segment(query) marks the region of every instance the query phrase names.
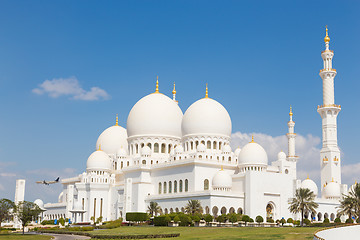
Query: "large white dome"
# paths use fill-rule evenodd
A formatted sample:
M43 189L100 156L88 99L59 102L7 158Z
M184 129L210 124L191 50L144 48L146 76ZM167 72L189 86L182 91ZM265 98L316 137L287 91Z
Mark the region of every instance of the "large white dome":
M230 175L225 171L223 170L219 170L214 176L212 180L212 185L213 189L224 189L228 190L231 189L232 185L232 179Z
M44 204L42 200L41 199L37 199L33 202L37 205L38 205L39 208L43 210L44 210Z
M308 178L304 180L301 184L301 188L307 188L315 194L316 197L318 194L318 188L315 182L312 180Z
M337 183L332 181L333 182L329 182L326 186L325 184L324 190L324 194L326 198L332 198L330 199L339 198L341 197L340 187L340 184Z
M240 152L239 155L238 161L239 165L267 165L268 163L268 159L267 154L262 146L257 143L253 141L244 146Z
M189 135L220 135L230 137L231 133L232 127L231 119L226 109L218 102L210 98L204 98L197 101L190 106L186 111L183 118L181 128L182 126L182 132L184 136Z
M90 171L94 170L107 171L111 170L112 166L111 165L111 161L109 157L105 152L101 150L97 150L90 155L87 161L87 170Z
M129 137L137 136L150 135L157 135L164 136L177 137L181 138L181 123L183 114L177 103L168 97L160 93L154 93L146 96L141 99L134 105L129 114L127 121L127 132Z
M100 146L102 150L108 154L116 154L119 149L122 148L127 149L128 147L127 137L127 133L126 129L120 126L116 125L110 127L103 131L97 140L96 145L96 149L99 149Z

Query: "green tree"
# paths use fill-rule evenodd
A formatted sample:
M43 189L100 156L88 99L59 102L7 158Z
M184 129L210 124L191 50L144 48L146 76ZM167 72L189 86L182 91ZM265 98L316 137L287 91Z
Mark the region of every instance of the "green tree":
M350 197L345 195L343 199L341 201L340 199L340 204L338 208L338 214L343 215L347 215L349 219L350 218L353 216L355 216L355 201Z
M287 223L293 223L294 222L292 218L288 218L287 221Z
M194 215L196 213L202 213L203 210L201 204L199 200L188 200L188 202L185 208L186 213Z
M263 222L264 220L262 216L258 215L255 219L255 221L259 224Z
M14 202L11 201L11 200L3 198L4 199L0 199L0 226L3 221L6 220L10 219L12 216L12 214L11 210L14 210L15 206Z
M149 206L148 207L148 212L152 217L157 216L158 212L159 214L161 209L157 202L150 202Z
M15 207L15 213L19 221L21 221L21 222L23 229L23 235L24 233L24 229L26 225L34 219L36 219L43 210L40 209L39 206L32 202L24 201L20 201Z
M307 226L310 225L311 221L310 220L306 218L305 220L304 218L304 222Z
M318 204L314 201L315 197L314 193L307 188L298 188L295 193L295 197L290 199L289 202L290 206L289 207L290 212L296 214L300 212L301 214L301 226L303 226L304 216L304 212L306 211L310 211L316 214L316 210L315 210L318 206Z
M338 216L336 219L335 217L334 223L339 224L341 223L341 220Z
M231 213L233 214L230 214L228 218L230 222L234 223L237 222L238 217L237 216L235 213Z
M206 214L204 218L204 219L207 223L212 222L213 218L210 214Z

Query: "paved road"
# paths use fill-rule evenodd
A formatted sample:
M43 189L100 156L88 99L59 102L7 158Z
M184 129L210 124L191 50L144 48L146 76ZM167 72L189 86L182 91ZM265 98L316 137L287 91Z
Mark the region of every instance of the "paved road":
M42 234L45 235L50 235L56 237L53 239L58 240L69 240L86 239L91 239L90 237L77 235L73 235L59 234Z
M349 239L350 240L355 239L359 239L360 231L360 225L354 225L356 226L351 226L334 228L326 230L321 231L316 234L317 236L322 238L326 240L337 240L342 239L340 240L345 240ZM315 237L314 237L314 240L318 239Z

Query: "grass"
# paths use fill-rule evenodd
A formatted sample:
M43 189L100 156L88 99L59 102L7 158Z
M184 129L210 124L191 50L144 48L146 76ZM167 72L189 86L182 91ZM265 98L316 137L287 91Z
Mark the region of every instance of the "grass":
M245 227L221 228L213 227L215 228L203 227L177 227L173 228L167 227L158 227L140 226L138 227L122 227L113 229L94 231L93 233L97 235L104 234L154 234L177 233L181 233L179 238L171 238L175 240L180 239L198 240L205 239L219 239L230 240L235 239L250 240L277 240L275 239L294 240L313 239L314 232L320 228L307 227L299 228L301 227L291 228L293 227L275 228Z
M0 240L34 240L49 240L53 238L51 236L39 235L30 235L24 234L26 235L10 233L5 233L7 234L0 234Z

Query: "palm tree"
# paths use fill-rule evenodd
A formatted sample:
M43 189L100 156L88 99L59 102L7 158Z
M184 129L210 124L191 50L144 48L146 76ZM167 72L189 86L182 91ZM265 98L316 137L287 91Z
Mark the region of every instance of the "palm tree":
M360 184L356 183L350 190L348 194L349 195L343 195L344 197L340 202L338 213L342 215L348 215L350 219L352 216L359 217L360 217Z
M343 196L345 197L341 200L340 201L340 206L336 208L338 208L338 214L343 215L347 215L351 220L351 217L355 215L354 206L355 205L353 200L352 198L348 196Z
M148 211L151 216L154 217L154 215L156 216L160 211L161 209L157 202L150 202L149 206L148 207Z
M185 208L186 213L194 215L196 213L202 213L203 211L201 204L199 200L188 200L188 202Z
M319 206L318 205L314 200L315 198L315 194L307 188L298 188L295 193L295 197L290 199L289 202L290 206L289 207L290 212L295 214L301 212L301 226L303 226L303 222L304 214L305 211L310 211L314 213L316 213L315 209Z

